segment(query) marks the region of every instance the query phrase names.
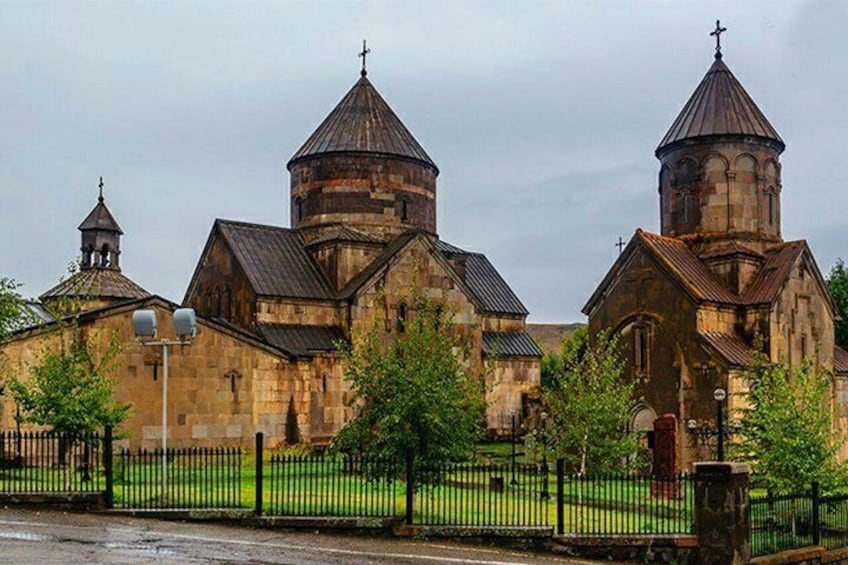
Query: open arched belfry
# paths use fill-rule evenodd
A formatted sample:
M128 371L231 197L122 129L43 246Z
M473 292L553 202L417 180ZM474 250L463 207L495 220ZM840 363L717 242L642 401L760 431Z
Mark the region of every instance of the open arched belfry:
M634 427L653 433L651 418L671 413L677 422L672 460L684 467L696 460L713 458L708 448L695 444L686 433L686 421L715 419L716 404L712 393L717 386L727 389L730 415L744 403L745 384L741 375L758 343L771 360L797 365L808 355L819 365L835 369L835 405L840 426L848 412L848 354L834 345L834 322L840 316L806 241L783 241L781 226L781 154L786 147L783 140L726 65L718 44L712 65L654 152L660 161L659 192L661 220L660 235L638 230L584 307L593 333L604 329L619 333L627 362L626 375L635 381L638 395L634 407Z

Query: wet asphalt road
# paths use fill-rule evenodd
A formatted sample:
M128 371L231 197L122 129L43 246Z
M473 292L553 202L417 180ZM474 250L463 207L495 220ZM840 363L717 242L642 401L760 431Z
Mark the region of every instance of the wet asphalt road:
M476 565L529 564L589 564L593 562L549 555L520 552L512 550L439 541L422 541L252 529L225 525L172 522L126 517L0 508L0 562L11 564L61 564L228 563L284 564L406 564L463 563Z

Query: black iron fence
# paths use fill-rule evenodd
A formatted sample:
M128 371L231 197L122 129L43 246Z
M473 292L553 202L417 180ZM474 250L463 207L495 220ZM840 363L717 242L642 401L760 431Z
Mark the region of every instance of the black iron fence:
M280 516L330 516L391 517L403 515L402 505L405 495L405 476L402 462L386 458L371 458L346 454L310 454L306 455L271 455L264 476L264 486L268 502L261 508L264 513Z
M140 450L132 451L123 448L114 459L113 470L114 483L113 503L116 508L149 509L214 509L237 508L242 506L242 449L235 447L201 448Z
M532 527L549 525L551 499L547 466L536 464L495 464L481 465L465 463L455 463L436 467L423 465L421 470L433 479L433 485L423 488L417 493L414 520L414 524L467 527Z
M770 493L764 496L755 496L750 498L751 530L751 547L753 557L812 545L822 546L828 549L848 548L848 494L842 493L822 495L819 483L813 483L809 490L799 493Z
M558 511L561 515L558 520L558 532L590 536L660 534L689 534L694 532L694 475L688 474L663 475L609 474L592 476L574 475L558 478L561 483L556 491L559 498Z
M90 493L103 491L105 487L105 474L101 464L104 436L97 434L70 434L51 431L0 431L0 493Z

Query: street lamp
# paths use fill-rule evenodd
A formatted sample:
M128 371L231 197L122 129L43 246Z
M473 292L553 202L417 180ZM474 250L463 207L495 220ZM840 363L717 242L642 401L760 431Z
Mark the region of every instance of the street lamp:
M542 427L541 428L541 438L543 450L542 470L543 476L543 490L540 497L544 500L548 500L550 498L548 484L548 474L547 451L547 422L548 414L544 411L540 414Z
M132 321L136 338L140 340L143 346L161 347L163 359L162 436L162 466L161 470L162 490L162 496L165 497L167 482L167 400L168 378L168 347L177 345L181 346L190 345L191 341L196 335L196 315L194 310L190 308L181 308L174 311L173 316L174 330L177 340L157 339L158 333L158 325L155 311L151 309L135 310L132 315Z
M725 433L723 419L723 402L727 397L727 393L725 389L718 387L713 392L713 397L716 402L717 426L717 438L718 442L717 447L717 459L720 463L724 461L724 439Z
M512 476L510 484L515 485L517 484L515 472L516 470L516 414L514 410L511 413L511 474Z

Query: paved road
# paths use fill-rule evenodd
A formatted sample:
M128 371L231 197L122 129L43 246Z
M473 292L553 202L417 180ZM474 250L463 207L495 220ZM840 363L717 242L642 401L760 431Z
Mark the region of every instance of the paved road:
M432 542L310 533L261 530L214 524L167 522L147 519L34 510L0 509L0 562L12 564L84 564L194 563L321 564L430 564L434 563L484 565L521 564L593 564L589 561L446 542Z

